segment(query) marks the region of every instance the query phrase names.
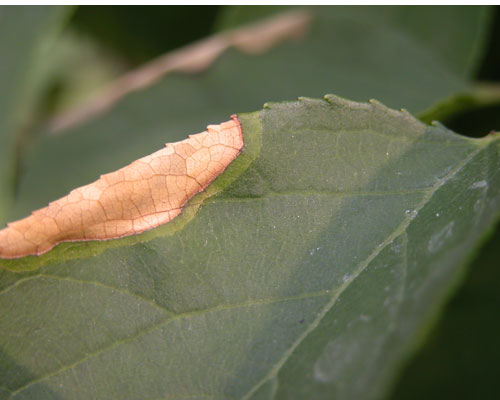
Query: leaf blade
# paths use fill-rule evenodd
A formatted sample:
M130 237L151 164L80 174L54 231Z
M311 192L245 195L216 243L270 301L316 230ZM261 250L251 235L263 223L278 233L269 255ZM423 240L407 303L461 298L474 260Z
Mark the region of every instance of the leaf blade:
M375 102L368 104L353 103L333 96L324 100L302 99L296 102L271 105L261 112L240 115L245 138L253 132L262 142L259 154L221 194L206 201L194 219L170 236L161 236L130 246L111 248L97 256L45 265L38 271L17 275L17 279L95 282L131 299L141 298L160 307L134 335L129 333L136 325L124 323L124 328L103 346L84 321L96 306L83 300L80 325L71 340L90 341L87 359L84 349L75 350L62 369L30 364L30 353L17 353L2 334L4 352L38 377L12 390L19 396L51 390L66 398L79 382L93 382L78 388L84 398L97 391L103 397L117 397L125 390L130 398L204 396L250 398L253 394L274 393L274 398L300 396L304 389L320 398L352 398L356 378L364 383L360 390L367 394L374 381L384 381L418 334L416 327L427 321L429 311L443 294L442 284L459 271L457 262L495 218L491 210L498 209L500 186L498 170L498 137L475 140L460 137L439 126L427 127L406 114L389 109ZM378 350L367 369L354 368L346 354L353 351L352 338L360 336L366 347ZM416 302L401 288L414 282L417 291L432 277L432 295L419 295ZM60 320L52 322L54 328L76 314L73 303L60 302ZM32 312L48 322L44 301L36 301ZM0 317L3 333L16 317L17 309ZM37 330L24 339L48 349ZM36 295L56 299L57 290L22 291ZM391 327L399 332L398 345L391 352L386 347L396 341L385 329ZM61 288L80 297L95 296L92 291ZM475 217L474 205L480 199L487 206ZM417 165L421 170L402 179L398 173L413 170ZM458 222L462 205L472 212ZM112 308L118 313L127 308L112 302ZM351 359L366 361L361 350ZM105 367L120 364L119 372ZM386 292L387 278L394 287ZM303 146L306 141L316 144L309 148ZM137 374L136 365L141 365L143 373ZM360 144L368 142L370 153ZM402 300L409 312L402 312ZM410 260L403 269L403 258ZM317 150L312 160L311 147ZM329 356L336 355L334 365Z

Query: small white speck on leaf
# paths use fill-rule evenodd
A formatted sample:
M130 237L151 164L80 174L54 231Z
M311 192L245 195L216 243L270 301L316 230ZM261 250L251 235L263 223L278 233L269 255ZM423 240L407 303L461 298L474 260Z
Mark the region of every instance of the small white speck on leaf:
M417 216L418 212L417 210L411 210L407 209L405 212L405 214L413 219L414 218Z

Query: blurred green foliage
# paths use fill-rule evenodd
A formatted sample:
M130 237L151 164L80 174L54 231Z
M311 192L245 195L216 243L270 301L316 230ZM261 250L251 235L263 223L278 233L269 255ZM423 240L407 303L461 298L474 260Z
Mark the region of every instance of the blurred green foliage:
M131 66L140 64L168 51L204 37L211 33L221 7L217 6L201 6L197 7L187 6L85 6L77 8L70 25L80 32L89 35L97 42L115 53L128 62Z

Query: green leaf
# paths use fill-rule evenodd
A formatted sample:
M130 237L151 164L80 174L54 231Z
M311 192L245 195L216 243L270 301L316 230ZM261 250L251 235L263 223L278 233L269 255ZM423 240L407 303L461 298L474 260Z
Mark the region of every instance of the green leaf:
M206 198L197 212L180 217L181 223L167 225L144 235L108 242L63 244L52 252L35 259L39 269L16 273L3 269L0 278L0 342L1 354L0 386L10 398L95 398L304 398L369 399L378 397L392 380L394 370L417 341L450 288L462 272L462 266L497 215L500 201L499 137L491 135L479 140L461 137L439 125L425 126L407 113L391 110L376 102L361 104L328 95L324 100L302 99L296 102L271 104L258 113L240 114L247 148L215 183L218 194ZM1 267L22 269L35 266L32 260L2 261Z
M57 7L25 7L3 6L0 9L0 54L1 58L0 67L0 106L0 224L4 225L6 215L11 204L15 183L14 177L16 169L20 130L25 119L31 94L28 83L33 83L30 79L34 68L33 64L50 34L59 27L69 8Z
M435 104L427 110L419 114L419 118L425 122L430 122L434 120L445 121L449 118L468 110L480 109L482 107L488 107L500 104L500 84L494 83L478 84L463 93L457 93Z
M129 62L136 64L145 62L167 51L192 42L204 36L210 31L213 19L221 6L192 7L188 5L172 7L115 7L108 5L79 7L70 24L88 36L92 36L103 47L108 47L113 53L118 54Z

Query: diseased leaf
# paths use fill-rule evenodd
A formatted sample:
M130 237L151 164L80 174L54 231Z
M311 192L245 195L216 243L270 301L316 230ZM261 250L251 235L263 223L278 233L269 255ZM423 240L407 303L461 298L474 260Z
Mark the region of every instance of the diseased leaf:
M211 182L226 169L243 148L243 139L240 124L236 116L232 116L232 120L218 125L209 125L205 131L179 142L166 144L164 148L112 173L103 175L95 182L75 189L65 197L50 203L47 207L35 211L29 216L21 220L9 223L7 228L0 230L0 258L18 258L30 255L42 255L61 242L92 240L108 240L141 233L170 221L180 214L186 202L199 192L204 191Z
M416 340L461 270L462 264L497 215L500 201L500 148L498 135L477 140L461 137L441 126L426 126L405 112L392 111L376 102L361 104L330 96L323 100L302 99L296 102L271 104L259 112L239 115L246 145L242 153L212 185L218 185L219 194L205 200L195 217L180 217L150 233L109 242L65 243L38 259L45 261L28 272L11 273L23 260L2 260L0 304L1 387L8 398L208 398L303 398L376 399L390 383L391 374Z
M192 73L200 72L208 68L229 48L233 47L245 53L256 54L265 52L280 42L303 36L310 22L310 14L303 10L286 12L274 17L227 32L217 34L166 54L122 76L94 95L89 97L84 104L64 112L52 118L49 124L49 128L52 133L63 131L108 110L115 103L128 94L148 87L160 79L164 75L175 72Z

